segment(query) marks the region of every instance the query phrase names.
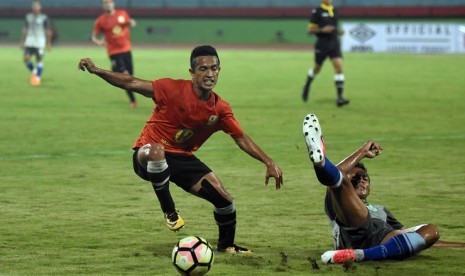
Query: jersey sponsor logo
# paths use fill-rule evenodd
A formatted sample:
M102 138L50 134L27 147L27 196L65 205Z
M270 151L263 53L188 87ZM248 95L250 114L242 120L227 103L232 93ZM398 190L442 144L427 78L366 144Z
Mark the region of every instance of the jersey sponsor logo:
M120 26L116 26L112 29L112 33L117 36L121 35L122 33L122 28Z
M186 129L180 129L176 134L174 138L175 141L180 144L185 142L186 141L191 138L194 133L192 130Z
M212 115L212 117L211 115L207 123L207 126L211 126L215 124L218 120L219 118L220 117L216 115Z

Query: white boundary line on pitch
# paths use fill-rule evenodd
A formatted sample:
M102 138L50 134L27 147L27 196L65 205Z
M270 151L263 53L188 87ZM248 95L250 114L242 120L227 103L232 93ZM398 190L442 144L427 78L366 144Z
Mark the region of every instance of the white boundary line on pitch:
M118 150L114 151L101 151L86 153L79 153L49 154L37 154L17 156L0 156L0 161L12 161L16 160L39 159L78 157L106 156L111 156L127 154L132 154L132 150ZM370 139L376 141L403 141L407 140L416 141L444 140L458 140L465 139L465 134L463 135L453 135L447 136L443 135L438 137L436 136L424 136L410 137L384 138ZM364 142L365 140L360 139L356 140L354 139L334 140L329 141L325 141L326 144L334 144L351 143ZM273 144L267 144L266 147L275 146L291 146L296 143L275 143ZM202 151L218 150L220 148L216 146L209 146L207 145L202 147ZM303 146L303 140L302 143Z

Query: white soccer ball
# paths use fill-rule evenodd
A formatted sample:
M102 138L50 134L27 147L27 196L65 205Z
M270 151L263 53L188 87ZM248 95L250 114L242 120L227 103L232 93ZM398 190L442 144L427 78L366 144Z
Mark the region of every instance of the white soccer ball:
M212 248L210 244L203 238L196 236L191 236L183 238L179 241L173 249L172 254L172 260L173 264L178 272L183 275L198 275L196 276L205 275L209 271L213 262L214 256Z

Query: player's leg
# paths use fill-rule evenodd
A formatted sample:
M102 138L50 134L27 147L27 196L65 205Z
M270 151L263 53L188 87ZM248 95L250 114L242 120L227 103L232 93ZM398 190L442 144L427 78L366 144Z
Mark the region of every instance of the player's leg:
M111 65L111 69L113 72L117 72L122 73L131 74L130 70L128 70L127 65L129 64L128 59L130 56L127 55L127 53L121 53L119 54L115 54L110 56ZM131 104L131 108L136 106L132 103L135 102L135 97L133 92L128 90L125 90L125 91L129 98Z
M124 73L126 73L132 75L134 74L133 63L132 56L131 52L129 52L124 54L124 59L123 57L124 65ZM126 90L126 92L130 100L130 105L132 108L136 108L137 106L137 104L134 92L130 90Z
M36 71L36 76L38 80L39 84L40 83L43 73L44 63L43 65L43 60L45 53L45 49L43 48L37 48L35 53L37 62L36 61L37 66Z
M374 247L366 249L349 249L328 251L321 255L322 262L329 263L343 263L347 261L355 261L357 262L369 260L385 260L389 259L394 260L401 260L418 254L427 248L426 241L419 233L413 232L408 232L402 233L402 231L396 230L395 233L398 234L389 239L384 243Z
M317 117L313 114L309 114L304 118L303 127L303 132L309 155L311 161L317 177L320 183L328 187L328 188L338 220L344 225L348 227L357 227L363 224L366 220L368 216L368 210L363 202L356 193L349 179L339 171L339 170L326 156L326 151L323 138L322 130Z
M202 177L192 188L190 192L208 201L214 205L214 218L219 230L219 235L217 249L219 252L234 253L250 253L253 251L235 244L236 218L236 211L233 199L230 194L226 191L218 177L212 172L211 172Z
M179 215L177 211L169 189L170 171L165 157L165 153L163 145L156 143L154 144L147 144L139 149L133 161L135 170L138 175L151 182L156 195L159 201L164 214L166 223L168 228L173 231L177 231L184 226L184 221ZM142 173L138 171L142 169Z
M336 43L331 51L330 56L331 60L335 73L334 79L337 92L337 99L336 103L338 107L344 106L345 105L349 103L349 100L348 100L343 97L345 77L343 73L343 63L342 52L341 52L339 43Z
M32 57L31 48L29 47L25 47L24 49L23 60L30 73L32 74L34 70L35 69L34 64L31 57Z
M399 230L395 230L389 233L382 241L380 245L365 249L351 249L331 251L325 252L322 256L322 261L328 263L343 263L349 260L354 261L377 260L383 260L390 259L401 260L418 254L422 251L428 248L434 244L439 240L439 233L437 227L431 224L424 224L409 229Z
M308 70L307 75L306 81L304 85L302 93L302 98L304 102L308 101L309 96L310 92L310 88L313 81L321 70L323 63L327 56L325 47L324 46L320 41L317 41L315 48L314 62L314 66L313 68Z

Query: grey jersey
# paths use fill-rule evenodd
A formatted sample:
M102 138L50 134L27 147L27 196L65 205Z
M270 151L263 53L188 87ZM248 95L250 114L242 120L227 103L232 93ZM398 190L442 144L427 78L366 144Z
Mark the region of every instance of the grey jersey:
M30 13L26 15L25 22L25 26L27 30L26 38L24 44L25 47L41 48L45 48L46 44L46 35L48 30L50 26L50 23L47 15L43 14L38 14Z
M361 227L347 227L338 221L331 198L327 193L325 200L325 211L330 221L333 233L334 243L336 249L353 248L360 249L369 248L380 244L380 243L389 232L397 229L401 229L404 226L393 216L391 212L381 205L374 205L367 203L366 204L369 214L367 221Z

